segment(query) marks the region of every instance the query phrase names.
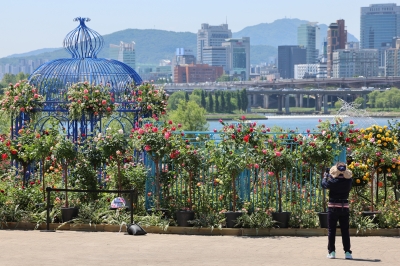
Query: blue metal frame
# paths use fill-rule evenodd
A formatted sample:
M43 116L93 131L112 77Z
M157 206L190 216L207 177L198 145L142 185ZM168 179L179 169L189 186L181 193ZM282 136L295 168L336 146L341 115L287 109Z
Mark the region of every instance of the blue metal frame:
M103 46L104 42L103 37L98 33L84 25L91 19L78 17L73 20L78 21L80 25L67 34L64 40L63 45L72 58L57 59L43 64L36 69L28 78L28 82L37 88L39 93L45 97L45 101L41 110L37 110L37 121L34 127L42 129L46 126L46 122L52 117L59 121L60 125L65 128L66 134L74 140L85 138L95 131L103 132L102 124L108 126L111 121L117 120L123 127L126 133L129 125L131 127L139 120L138 116L139 110L137 104L132 102L127 101L125 96L131 93L132 85L138 85L142 83L141 77L137 74L135 70L123 63L112 59L97 58L97 55ZM67 95L68 88L73 84L80 82L89 82L90 84L103 85L109 87L116 104L115 113L108 121L102 117L92 115L88 117L82 116L81 119L71 121L68 117L68 111L67 106L68 102ZM12 118L12 130L11 134L12 138L18 136L18 131L31 122L29 115L21 113L17 116ZM126 113L132 113L135 115L129 115Z

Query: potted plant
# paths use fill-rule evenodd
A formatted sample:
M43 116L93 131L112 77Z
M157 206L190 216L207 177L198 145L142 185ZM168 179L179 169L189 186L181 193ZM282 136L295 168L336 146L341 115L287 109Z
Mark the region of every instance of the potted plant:
M278 195L278 206L277 211L272 213L274 219L277 223L279 227L284 228L288 227L290 216L290 212L282 212L282 190L281 188L283 180L285 179L283 171L286 169L290 169L295 163L295 158L291 146L286 144L285 142L289 135L285 134L270 136L265 134L263 143L257 149L257 159L260 168L264 169L271 176L275 177L277 187Z
M77 149L73 142L69 138L65 136L59 135L57 143L52 150L55 160L62 165L63 172L64 186L65 189L68 189L68 166L72 164L77 158ZM70 207L68 200L68 191L65 191L65 202L64 207L61 208L62 216L64 222L72 220L74 214L77 215L77 211L75 207Z
M188 179L186 180L188 195L187 204L187 208L176 211L177 221L179 226L189 226L188 220L193 220L195 214L193 210L193 205L194 184L195 180L199 178L200 170L205 166L204 163L205 161L204 150L193 144L186 141L178 136L173 144L171 153L170 154L170 158L176 167L176 168L184 171L187 173ZM198 136L196 141L200 141Z
M161 170L163 166L163 159L170 154L173 140L177 135L173 132L177 130L177 128L171 120L166 123L160 124L146 123L141 127L139 127L132 129L132 139L133 147L139 150L144 151L149 158L154 162L155 174L155 195L151 192L147 193L149 197L154 197L156 205L156 211L165 211L160 209L161 205ZM178 129L180 126L178 124Z
M375 216L380 213L374 210L374 187L378 197L379 182L378 180L380 172L398 168L400 162L397 151L399 150L399 146L397 136L386 126L373 125L373 126L360 130L362 140L359 148L352 153L355 160L364 164L367 166L369 174L370 188L370 208L368 212L364 212L363 215L368 216ZM379 200L377 196L375 200Z
M97 137L97 147L103 152L103 156L110 162L115 162L117 166L117 189L122 190L121 165L123 164L123 160L127 153L129 149L129 144L126 136L124 133L123 129L118 129L107 128L105 133L103 136L100 132ZM101 161L101 157L96 156L93 160L97 158L99 164Z
M257 133L256 123L247 123L227 124L220 120L220 123L224 126L220 135L221 140L217 143L212 141L207 143L208 153L210 154L209 159L209 165L216 165L217 172L223 182L226 193L231 195L231 201L228 207L229 211L225 212L226 224L228 228L232 228L235 226L237 218L242 215L242 211L237 211L237 202L238 198L237 189L237 176L247 168L251 167L253 160L252 154L254 150L260 143L260 139ZM241 120L245 121L244 115Z

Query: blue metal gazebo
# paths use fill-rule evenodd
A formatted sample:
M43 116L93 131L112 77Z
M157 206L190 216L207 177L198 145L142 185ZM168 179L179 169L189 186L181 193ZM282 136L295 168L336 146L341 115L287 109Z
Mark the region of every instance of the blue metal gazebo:
M96 129L102 131L102 122L108 124L112 121L118 121L124 130L126 125L132 127L137 119L138 109L135 104L126 100L132 89L132 85L140 85L142 81L141 77L129 66L119 61L110 59L97 58L98 53L104 45L103 37L98 33L84 25L91 19L78 17L73 20L79 22L79 26L67 34L63 43L64 48L70 53L72 58L57 59L46 63L40 66L32 73L28 79L29 83L37 88L39 93L44 96L45 100L41 114L36 122L35 127L41 129L51 117L56 118L66 128L68 136L73 136L74 141L78 137L83 135L86 136ZM97 85L105 85L109 87L117 106L113 116L106 121L101 117L92 115L88 118L83 116L81 120L77 121L70 121L67 114L68 110L66 107L68 103L67 96L68 87L79 82L86 82ZM28 122L29 118L22 113L15 121L14 133L17 135L18 130ZM135 116L127 116L127 112L135 113Z

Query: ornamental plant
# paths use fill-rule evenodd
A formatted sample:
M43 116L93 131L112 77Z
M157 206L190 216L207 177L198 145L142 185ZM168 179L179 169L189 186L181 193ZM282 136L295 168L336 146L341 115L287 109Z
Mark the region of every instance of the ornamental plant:
M213 141L206 142L206 146L209 151L210 156L208 157L210 165L215 165L218 173L225 182L225 187L229 186L231 189L232 211L236 212L237 201L236 180L240 173L246 169L251 167L254 161L253 155L255 148L257 148L261 140L258 133L259 129L256 127L256 123L225 124L221 119L220 122L223 126L220 136L221 140L217 143ZM245 116L241 118L245 121Z
M118 190L122 190L121 170L121 166L123 162L123 160L127 153L129 149L127 137L125 135L123 129L119 129L107 128L105 133L103 136L100 132L98 135L97 147L102 151L105 158L110 162L115 162L117 165L117 170Z
M27 80L22 80L13 85L11 82L4 92L4 96L0 103L1 110L2 110L10 114L14 117L21 113L32 114L41 109L43 105L44 97L38 92L37 88L29 84Z
M107 86L91 84L87 82L79 82L69 87L67 93L69 118L73 120L81 119L83 115L89 118L91 115L98 116L110 116L115 108L114 99L109 87Z
M168 95L162 87L155 87L154 84L148 83L144 83L138 86L133 84L130 89L125 95L125 101L134 103L139 110L140 114L145 117L150 116L157 120L163 115L165 115L167 111L167 103Z
M358 162L352 161L348 166L348 168L352 171L353 177L352 175L353 181L353 186L364 186L369 183L370 178L370 174L368 170L368 166L366 164Z
M181 127L181 125L175 126L171 120L167 122L162 124L145 123L142 127L137 127L132 129L132 135L131 133L133 147L141 151L145 151L150 158L151 158L155 165L156 183L155 181L156 189L157 208L159 208L160 201L161 197L160 192L160 165L164 157L170 155L172 146L171 144L177 136L176 137L175 131ZM185 134L181 132L181 137Z
M187 181L189 194L188 204L189 202L189 210L192 210L193 198L193 184L194 180L200 176L201 169L206 167L205 162L205 150L196 146L192 143L186 141L178 136L177 137L172 145L172 150L170 154L170 158L175 164L177 169L182 169L188 173L188 179ZM196 137L196 141L200 141L200 137Z
M68 166L72 164L77 158L77 150L75 145L70 139L65 136L60 136L58 137L57 144L53 147L52 151L55 159L54 160L62 165L64 182L65 189L68 189ZM67 209L69 206L68 197L68 193L66 190L65 195L65 205L64 205Z
M25 183L27 178L26 174L27 174L28 167L34 160L37 156L38 147L36 144L38 138L40 138L40 133L31 128L32 127L21 128L19 131L18 129L18 135L13 139L9 142L8 140L7 143L10 143L9 147L11 155L11 159L14 159L19 162L22 166L22 186L26 185Z
M370 199L371 205L369 210L374 211L373 201L374 197L374 188L373 184L374 178L384 171L386 172L392 172L392 170L397 170L400 163L397 151L399 148L397 137L387 126L383 126L373 125L373 126L360 130L360 135L361 141L357 149L353 151L352 155L355 161L357 161L367 165L371 183Z
M356 145L360 142L360 138L359 129L355 128L354 121L350 121L346 124L342 117L335 117L335 121L332 122L328 120L324 121L320 121L319 125L317 126L321 133L319 137L328 143L335 146L339 148L342 147L348 147L351 145Z
M257 147L256 151L256 159L258 162L260 168L265 170L269 175L274 176L277 183L278 195L278 212L282 212L282 199L281 182L283 178L283 174L282 172L286 169L290 169L294 165L296 165L296 159L294 156L292 149L292 145L287 143L288 134L282 134L280 135L273 135L275 136L264 135L264 139L261 145Z

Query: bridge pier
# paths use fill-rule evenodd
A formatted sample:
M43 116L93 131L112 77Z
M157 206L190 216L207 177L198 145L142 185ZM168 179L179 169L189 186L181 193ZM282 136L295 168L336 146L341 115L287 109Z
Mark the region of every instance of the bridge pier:
M263 108L268 109L269 105L269 96L267 95L263 95Z
M253 97L253 95L247 94L248 102L248 106L252 107L251 106L253 105L252 101Z
M255 106L257 103L257 95L255 94L253 94L253 104L251 105Z
M290 109L289 105L290 101L290 95L284 95L285 105L285 112L286 114L290 114Z
M278 102L277 100L278 104L278 112L282 112L282 99L283 101L282 95L278 95Z
M327 114L329 113L328 110L328 95L324 95L323 98L324 96L323 106L324 112L322 113Z
M298 107L302 108L303 106L303 94L300 94L298 95L299 103Z

